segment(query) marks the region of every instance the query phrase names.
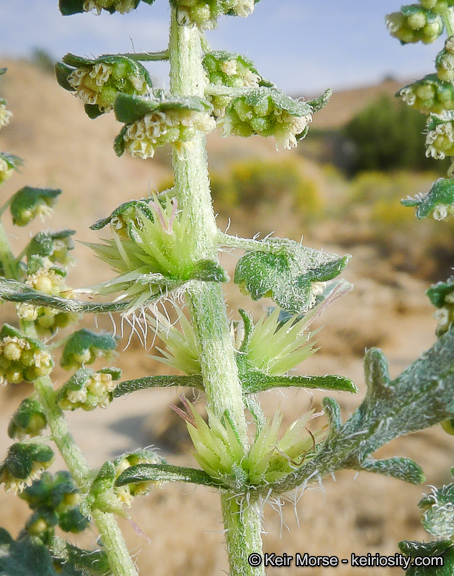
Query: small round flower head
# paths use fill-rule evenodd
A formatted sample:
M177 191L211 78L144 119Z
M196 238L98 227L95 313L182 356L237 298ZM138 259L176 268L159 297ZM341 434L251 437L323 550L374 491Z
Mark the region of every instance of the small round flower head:
M426 9L431 10L437 14L442 14L446 12L448 8L454 5L454 0L419 0L422 7Z
M443 159L447 156L454 156L454 120L434 116L430 119L427 127L426 144L426 156L438 159Z
M276 147L282 147L289 149L297 146L298 140L306 136L308 125L312 120L312 109L308 104L290 99L276 89L260 87L249 91L245 95L234 98L228 106L223 117L219 118L218 122L223 136L234 135L246 137L256 134L265 137L273 136L276 141Z
M173 144L180 157L186 148L190 147L190 143L198 131L208 134L215 128L215 122L208 113L188 110L177 110L160 111L149 113L139 120L128 126L123 136L125 149L134 157L139 157L143 159L153 157L156 149L167 144Z
M0 99L0 128L6 126L9 122L12 115L12 113L6 109L6 102L4 99Z
M15 493L21 492L26 486L30 486L35 479L39 478L42 472L51 466L54 458L54 453L47 445L36 443L25 444L15 443L9 449L6 458L0 466L0 483L3 483L6 491L12 490Z
M35 306L29 303L22 303L17 306L17 311L19 318L34 322L38 334L42 337L49 337L53 335L58 328L64 328L78 321L79 317L77 313L71 312L60 311L56 309L43 306ZM66 272L60 268L53 267L51 261L45 258L50 265L41 267L27 277L26 284L39 291L45 294L67 298L72 298L73 294L70 288L66 285L65 280Z
M435 75L429 75L424 78L416 82L401 89L398 94L406 104L417 110L425 114L441 114L445 111L454 109L454 87L450 82L442 81Z
M0 383L18 383L24 380L29 381L33 381L40 377L48 375L52 371L53 365L53 361L51 355L43 348L41 344L23 336L15 329L5 323L0 332Z
M94 11L98 15L100 15L103 9L111 12L115 11L122 14L129 13L137 7L139 0L84 0L83 5L83 12L89 12Z
M115 356L116 339L108 333L96 333L86 329L81 329L71 334L68 338L64 347L60 364L65 370L76 370L86 365L94 363L97 358L103 357L109 359Z
M53 211L52 209L61 191L58 189L42 189L25 186L12 197L10 208L14 224L18 226L25 226L38 216L42 219L52 215Z
M118 93L132 95L144 95L150 90L152 83L147 70L139 63L129 58L122 56L103 56L95 60L91 60L79 57L72 54L68 54L63 58L63 62L56 65L57 80L62 87L72 92L81 99L85 106L85 110L92 119L100 115L111 111Z
M114 463L116 467L116 479L126 470L132 466L143 464L159 464L162 460L156 453L150 450L144 449L135 452L126 454L118 458ZM132 483L115 489L120 499L124 502L127 507L130 507L133 499L133 497L147 494L153 486L162 484L160 482L144 481L145 482Z
M178 9L178 18L180 23L186 25L193 24L202 29L214 29L217 25L217 21L219 17L226 14L243 17L249 16L254 10L255 3L259 0L173 0Z
M439 322L436 329L436 335L439 337L446 333L451 327L454 321L454 278L452 277L445 282L439 282L426 291L432 304L437 308L434 314L434 318Z
M439 37L443 30L443 20L438 14L424 8L418 4L403 6L400 12L389 14L386 18L386 23L389 31L392 36L400 40L402 44L413 43L420 41L426 44L432 43Z
M448 82L452 82L454 79L454 36L451 36L446 40L444 48L438 54L436 58L435 63L438 78L443 81Z
M64 410L74 410L80 408L86 411L91 411L98 407L102 408L106 408L112 400L112 393L116 386L116 381L120 377L121 371L113 369L106 369L96 372L89 369L80 369L76 373L62 388L58 394L57 401L60 407Z

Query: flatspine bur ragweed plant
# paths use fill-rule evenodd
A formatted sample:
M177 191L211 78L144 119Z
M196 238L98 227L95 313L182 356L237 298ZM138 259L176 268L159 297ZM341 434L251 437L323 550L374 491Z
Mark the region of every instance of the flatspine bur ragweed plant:
M313 101L293 100L260 74L253 62L240 54L211 50L203 30L215 28L220 17L251 17L259 0L171 0L169 45L159 53L104 55L90 59L68 54L55 68L60 86L80 99L90 120L112 112L122 125L113 146L117 155L129 154L139 161L152 157L159 146L173 147L174 187L152 197L125 201L91 228L110 232L110 237L88 246L113 269L112 279L96 285L74 288L66 277L72 261L73 230L39 232L16 257L0 225L0 299L17 305L17 324L0 327L0 382L9 386L27 380L32 391L13 416L7 431L13 442L0 466L0 482L27 502L33 512L16 541L6 530L0 529L0 571L7 576L18 576L35 571L38 560L43 574L137 576L138 572L117 524L116 516L126 516L133 499L171 481L197 484L219 493L231 576L261 576L266 572L261 559L263 503L342 469L373 472L418 484L424 480L422 469L408 458L373 459L373 452L395 437L442 422L446 429L454 417L452 308L454 284L451 280L432 289L430 296L440 313L439 342L393 381L389 377L386 359L378 348L367 351L365 361L367 396L352 416L343 424L336 400L325 398L322 413L309 410L284 431L281 412L266 417L260 406L259 393L268 389L298 387L356 392L356 386L345 377L288 374L316 350L315 335L310 332L311 321L352 286L340 277L350 257L315 250L289 239L267 238L262 241L227 235L218 229L213 211L207 167L206 135L216 128L224 135L273 137L277 148L294 148L306 136L315 113L329 102L330 89ZM111 402L138 389L171 386L194 388L206 397L207 421L183 395L183 408L174 408L186 422L198 467L180 467L166 462L153 450L140 448L92 470L71 435L64 411L106 409ZM115 362L116 337L76 326L82 314L115 312L143 319L161 338L161 360L183 375L147 375L124 381L116 367L89 368L96 361ZM401 91L406 102L434 115L427 136L430 155L454 155L450 134L452 46L449 40L437 62L437 74ZM389 30L403 42L431 41L451 26L451 3L444 0L423 1L389 17ZM230 322L221 285L230 279L217 258L220 250L242 251L232 281L253 300L272 299L275 308L258 319L241 308L236 321ZM15 226L26 226L37 217L48 218L61 190L24 187L4 203L0 215L10 214ZM59 0L62 14L117 12L126 15L140 5L152 11L154 0ZM407 201L421 214L439 217L452 212L451 186L440 180L428 196ZM56 529L75 534L93 523L99 532L100 549L84 550L57 536ZM155 89L143 63L168 59L170 66L170 89ZM9 152L0 152L0 185L20 168L22 160ZM426 516L434 519L447 490L425 498ZM173 302L180 321L174 324L156 309L159 301ZM68 470L50 474L54 453L51 443L60 453ZM69 374L66 382L57 387L52 378L56 362ZM5 99L0 100L0 128L12 120ZM314 417L324 418L321 426L311 429Z

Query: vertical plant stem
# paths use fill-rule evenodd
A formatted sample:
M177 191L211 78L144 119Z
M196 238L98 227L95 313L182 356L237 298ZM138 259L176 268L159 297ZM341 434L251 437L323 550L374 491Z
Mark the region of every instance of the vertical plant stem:
M0 262L3 266L5 278L18 280L17 270L17 266L13 255L11 251L6 232L3 226L0 223Z
M241 385L238 376L234 350L222 288L216 283L194 282L187 294L190 313L198 341L204 383L208 405L221 418L227 410L243 443L248 446L247 431ZM197 241L195 258L217 259L217 230L210 192L206 152L206 140L203 134L199 133L188 148L180 156L174 150L175 187L180 205L188 207L194 236ZM258 502L247 503L245 497L225 493L221 497L231 576L261 576L264 568L250 568L247 559L250 552L261 553L261 511ZM178 25L176 10L172 9L170 44L171 88L173 94L183 96L203 96L206 79L202 65L202 53L200 31L194 26Z

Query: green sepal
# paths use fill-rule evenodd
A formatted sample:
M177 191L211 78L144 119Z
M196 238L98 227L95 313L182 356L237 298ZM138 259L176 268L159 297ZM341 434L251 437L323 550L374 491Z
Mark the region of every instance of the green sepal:
M116 486L122 486L133 483L150 482L183 482L215 487L222 487L221 483L202 470L165 464L140 464L128 468L119 476L115 482Z
M60 62L56 62L54 66L55 73L57 82L62 88L68 91L73 92L75 88L70 84L68 80L68 76L72 73L73 69L65 64Z
M417 207L416 212L416 216L419 220L430 216L436 207L440 205L448 207L448 214L450 210L454 210L454 179L445 179L441 178L434 182L431 189L428 194L418 196L414 198L408 198L401 201L404 206Z
M9 170L14 170L19 171L20 167L23 165L24 161L19 157L13 154L0 152L0 159L4 161L7 165ZM1 179L0 181L0 185L2 183Z
M189 280L195 280L207 282L228 282L229 278L226 271L217 262L206 259L196 261L189 275Z
M454 291L454 277L450 277L446 282L439 282L436 284L431 286L426 292L427 296L428 296L430 301L436 308L440 308L444 306L446 302L446 297Z
M35 576L60 576L54 568L52 556L46 546L37 538L27 536L18 541L14 541L6 530L0 528L0 574L3 576L28 576L32 574Z
M116 98L114 108L116 119L121 122L126 124L130 124L142 118L149 113L172 110L182 110L198 112L208 111L211 107L206 101L201 98L193 96L185 97L174 97L161 90L155 90L152 97L146 98L120 93Z
M60 514L58 518L58 525L63 531L74 534L79 533L83 531L89 526L90 522L88 518L81 513L80 509L76 507L69 510Z
M47 426L47 420L40 403L35 398L25 398L22 402L10 421L8 428L8 436L12 439L21 434L29 434L33 436L40 434L43 429Z
M252 394L271 389L282 387L298 387L314 389L321 389L343 391L355 393L358 391L356 386L349 379L342 376L335 375L319 376L302 376L298 375L290 376L271 376L256 370L240 374L240 378L244 394Z
M173 386L178 387L184 386L192 388L196 388L203 391L204 390L203 377L197 374L188 376L184 375L175 376L171 375L163 375L149 376L137 379L121 382L115 389L112 394L114 398L120 397L136 391L151 388L164 387L164 388Z
M312 109L311 105L307 102L293 99L280 90L274 87L260 87L249 90L245 94L234 99L228 108L234 107L237 101L241 100L247 105L253 107L260 107L272 102L275 109L287 112L289 114L296 117L305 116L311 113Z
M55 204L57 197L61 194L61 190L57 189L44 189L25 186L12 197L10 208L14 224L18 226L25 226L36 217L38 208L45 205L50 208Z
M111 223L114 218L122 218L127 222L135 219L138 211L140 211L146 215L151 221L154 221L154 216L152 211L148 205L148 201L153 201L153 197L148 199L134 200L123 203L119 206L107 217L98 220L89 228L96 231L102 229L106 226Z
M78 570L81 575L86 576L105 576L111 573L109 562L106 553L102 550L88 550L79 548L73 545L61 538L56 537L52 539L51 550L53 557L63 562L63 566L72 565Z
M308 311L315 303L315 297L312 293L312 282L324 282L332 279L342 272L350 258L349 254L341 258L336 255L307 248L294 241L285 239L271 239L263 241L264 251L247 252L239 261L235 269L234 282L251 294L252 300L258 300L264 297L271 297L280 307L289 312L300 313Z
M393 458L377 460L373 459L368 459L361 464L361 469L367 471L384 475L384 476L391 477L404 481L408 483L417 485L423 483L425 480L425 476L421 467L409 458L397 457Z
M425 530L433 537L445 539L454 537L454 483L440 488L434 488L431 494L427 495L421 499L418 505L423 511L422 518L422 523Z
M7 72L7 68L5 67L0 67L0 76L6 73Z
M64 369L72 369L87 364L93 363L99 355L108 355L115 350L117 340L109 334L101 334L95 333L87 329L81 329L70 335L64 347L60 364Z

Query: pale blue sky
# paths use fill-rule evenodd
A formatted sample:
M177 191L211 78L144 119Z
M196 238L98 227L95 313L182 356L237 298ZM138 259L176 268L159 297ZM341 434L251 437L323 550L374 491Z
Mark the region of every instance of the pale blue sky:
M397 0L261 0L252 16L246 19L225 17L220 20L218 30L209 33L209 40L214 48L240 52L250 57L261 73L289 93L311 95L328 87L337 89L374 83L389 75L402 79L415 79L433 70L433 60L441 45L439 41L436 46L408 45L403 47L387 33L384 21L386 13L399 10L401 3ZM90 56L106 53L164 49L167 42L168 0L157 0L152 7L142 3L136 12L124 16L104 14L100 16L89 14L62 17L58 10L58 0L0 0L0 56L27 56L36 48L43 48L58 60L67 52ZM166 73L163 66L149 69L153 76L163 79Z

